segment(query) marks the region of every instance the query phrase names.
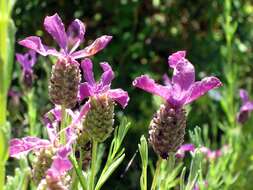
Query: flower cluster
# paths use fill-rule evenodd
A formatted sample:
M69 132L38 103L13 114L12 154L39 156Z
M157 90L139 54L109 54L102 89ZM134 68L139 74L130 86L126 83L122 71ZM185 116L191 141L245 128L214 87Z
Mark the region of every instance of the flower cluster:
M72 22L66 32L62 21L56 13L55 15L46 17L44 21L44 26L46 30L58 44L60 48L59 50L47 46L42 43L40 38L36 36L30 36L18 43L32 50L23 55L17 53L17 59L22 65L24 76L28 74L32 74L32 67L35 62L35 52L45 56L52 55L57 57L57 60L53 67L49 87L49 94L52 101L55 105L55 108L49 111L44 117L44 123L47 129L48 136L49 140L29 136L21 139L12 139L10 142L10 156L17 158L32 152L36 157L32 165L34 181L38 184L38 189L68 189L68 182L63 181L67 179L68 171L72 169L72 164L68 158L73 152L73 144L80 141L84 136L88 132L88 139L95 140L102 142L109 136L113 130L114 112L114 106L117 101L124 109L127 105L129 100L128 93L120 89L111 89L111 83L114 77L114 73L110 65L104 62L100 64L103 70L100 82L96 82L93 76L92 66L92 61L87 58L78 63L77 59L88 57L93 55L105 48L113 37L105 35L95 40L92 44L81 50L77 51L77 49L84 40L85 28L82 22L77 19ZM75 105L78 100L81 103L85 102L84 106L80 109L71 110ZM66 116L71 119L64 128L61 128L65 120ZM85 81L81 84L81 72L79 66L83 71L83 78Z
M23 55L17 54L17 60L22 64L24 80L31 86L32 72L32 67L35 62L35 52L43 56L53 55L57 57L57 61L53 66L50 80L49 81L49 96L55 107L44 116L44 123L46 127L49 140L41 139L37 137L25 137L21 139L12 139L10 142L10 156L18 158L31 152L36 156L33 165L33 177L38 186L38 189L69 189L69 172L72 168L72 164L69 158L70 154L73 155L83 147L92 143L103 142L109 137L114 129L114 108L117 102L123 109L127 106L129 101L129 97L127 92L119 88L111 89L111 84L114 77L114 73L110 65L106 62L99 63L103 71L99 81L95 80L92 61L89 57L104 49L113 37L105 35L98 38L90 45L81 50L76 50L84 40L85 28L83 23L77 19L72 22L66 31L61 19L57 14L45 17L44 26L46 30L53 38L59 46L59 50L44 45L39 37L31 35L18 43L32 50ZM166 159L170 153L175 153L177 157L184 158L185 152L195 152L195 146L191 144L182 145L184 139L186 124L186 113L183 107L192 102L210 90L223 85L217 77L207 77L199 81L195 82L195 70L193 65L187 60L185 51L179 51L168 57L168 65L174 71L171 81L167 75L164 75L165 85L158 84L146 74L136 78L133 82L133 86L140 88L151 93L162 97L166 101L160 107L154 116L150 124L149 133L149 141L155 151L161 158ZM211 158L221 156L219 151L212 151L202 146L201 151ZM83 106L76 106L77 102Z

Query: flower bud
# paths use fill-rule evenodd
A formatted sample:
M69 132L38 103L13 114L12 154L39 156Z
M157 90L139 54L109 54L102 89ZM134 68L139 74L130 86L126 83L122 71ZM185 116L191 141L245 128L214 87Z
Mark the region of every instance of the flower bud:
M32 173L33 179L35 182L35 184L39 184L40 181L45 177L46 173L46 172L50 167L53 161L52 156L53 158L54 153L53 149L46 149L44 148L42 149L36 153L36 158L34 162L33 163L33 168Z
M166 159L167 159L169 153L175 153L182 144L184 140L185 131L186 123L186 117L184 109L180 108L174 108L169 105L161 105L159 110L155 113L149 127L149 142L152 146L154 150L161 158Z
M89 168L92 157L91 150L92 145L91 140L89 137L88 133L86 131L82 130L79 134L77 140L77 149L75 153L76 157L78 160L83 159L81 160L82 164L82 167L85 171L88 167Z
M90 103L91 107L87 114L86 115L83 125L84 129L87 131L91 138L99 142L102 142L106 140L110 135L113 130L114 118L114 105L115 105L114 101L105 94L103 94L103 95L91 97L90 99Z
M53 67L51 76L49 84L49 93L51 101L55 104L63 106L66 108L71 108L75 106L77 101L78 89L81 78L79 67L79 63L74 60L68 59L59 59Z

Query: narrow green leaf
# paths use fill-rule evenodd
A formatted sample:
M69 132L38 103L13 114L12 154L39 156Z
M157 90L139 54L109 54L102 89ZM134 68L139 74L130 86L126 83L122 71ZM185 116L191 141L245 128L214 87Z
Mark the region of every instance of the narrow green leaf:
M125 156L125 154L123 154L123 155L110 165L105 173L102 175L100 177L95 188L95 190L100 190L102 186L111 175L121 163L123 160Z
M185 188L185 177L186 171L186 167L184 167L181 173L180 180L180 190L184 190Z
M141 190L147 190L147 174L148 158L148 147L146 139L142 134L142 136L140 140L140 144L138 144L138 146L142 162L142 173L140 178L140 182Z

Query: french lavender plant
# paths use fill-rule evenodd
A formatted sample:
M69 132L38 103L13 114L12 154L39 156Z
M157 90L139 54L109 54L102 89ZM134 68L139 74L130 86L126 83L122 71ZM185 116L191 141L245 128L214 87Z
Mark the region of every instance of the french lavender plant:
M140 88L146 91L159 96L163 98L166 102L160 106L160 109L156 113L153 118L150 124L149 131L149 142L152 146L155 152L163 159L167 159L170 153L175 153L182 144L184 139L186 124L186 116L184 106L192 102L200 97L210 90L218 87L222 85L219 79L215 77L207 77L199 81L195 82L195 70L193 65L185 58L187 52L183 51L179 51L169 56L168 61L169 67L174 70L172 80L166 80L166 86L160 85L158 84L152 79L149 76L145 75L138 77L133 81L133 86Z
M111 89L111 83L114 77L114 73L111 67L108 63L104 62L100 63L100 65L103 71L100 81L96 82L94 78L93 71L93 62L87 58L82 61L81 66L83 71L83 75L86 82L81 84L79 90L79 100L81 101L84 99L89 98L81 110L80 116L85 113L85 116L82 129L78 139L86 138L86 134L87 132L92 142L92 152L91 175L89 188L93 189L95 184L95 167L97 155L97 150L98 142L103 142L109 137L113 130L114 120L114 108L115 102L119 103L124 109L127 106L129 99L128 93L121 89ZM79 117L78 120L82 118Z
M21 139L12 139L10 142L10 157L20 158L28 153L33 152L32 160L32 176L34 184L41 190L49 189L54 190L77 189L80 184L83 189L99 190L112 173L124 159L125 155L121 145L130 125L127 121L123 119L120 126L116 128L106 163L96 183L96 174L99 169L97 152L99 154L98 142L103 142L108 138L114 129L114 110L115 102L118 102L124 109L127 105L129 100L128 93L121 89L111 89L111 83L114 77L114 73L110 65L106 62L100 63L103 71L100 81L96 82L94 78L92 69L93 65L91 60L87 58L79 64L76 59L91 56L106 47L112 36L102 36L89 46L81 50L75 51L84 39L85 28L82 22L77 19L72 22L66 32L59 15L55 15L46 17L44 23L45 28L62 49L58 50L43 45L39 37L33 36L26 38L18 43L44 56L51 55L58 57L56 64L53 66L51 78L49 84L49 94L51 101L55 104L55 108L49 111L44 118L44 123L46 127L49 140L41 139L37 137L28 136ZM17 54L18 61L22 64L23 72L23 78L32 79L32 67L34 63L34 57L27 54L23 55ZM75 107L77 100L81 103L85 102L81 109L77 108L73 112L70 108ZM81 83L81 72L78 66L81 66L83 75L85 82ZM91 160L91 167L83 162ZM90 148L92 145L92 157L90 158ZM27 80L30 87L31 81ZM76 153L80 153L79 157Z
M19 44L24 46L35 51L43 56L53 55L58 58L56 63L53 67L49 87L49 94L51 99L54 104L61 105L66 108L70 108L74 107L77 101L78 88L81 77L80 75L79 64L76 60L82 58L91 56L95 54L106 47L106 46L113 37L104 35L97 39L90 45L83 49L78 51L76 51L80 44L84 41L85 27L81 21L77 19L72 22L66 32L63 24L61 19L57 13L52 16L47 16L44 21L44 26L47 32L50 34L60 47L59 52L55 49L42 44L40 37L35 36L31 36L24 39L19 42Z

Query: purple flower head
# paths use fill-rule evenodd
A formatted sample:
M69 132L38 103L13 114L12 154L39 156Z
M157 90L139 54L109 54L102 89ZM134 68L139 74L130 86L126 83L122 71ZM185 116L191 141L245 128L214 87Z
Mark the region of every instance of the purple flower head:
M37 58L36 57L36 52L32 50L31 50L24 54L16 53L16 59L20 64L22 68L22 74L23 80L26 85L30 87L32 86L33 70L32 68L36 62Z
M237 115L237 121L242 124L246 122L249 118L249 116L253 109L253 101L250 101L249 98L248 92L245 90L241 89L240 91L240 95L242 102L242 107L241 105L240 110L238 114Z
M168 60L169 66L174 70L173 75L171 81L164 75L165 82L165 86L155 83L155 81L145 74L141 76L136 78L133 82L133 86L140 88L150 93L160 96L166 100L171 106L176 107L181 107L184 105L188 104L197 99L213 88L216 88L222 85L219 79L215 77L207 77L199 81L195 82L195 70L192 64L185 58L187 52L183 51L179 51L169 56Z
M35 36L31 36L24 39L19 42L19 44L35 51L40 54L44 56L51 55L61 58L72 57L70 58L77 59L87 57L95 54L105 48L112 38L111 36L104 35L95 40L92 44L81 50L76 51L80 44L84 41L85 27L80 20L76 19L72 22L66 31L61 19L57 13L52 16L47 16L44 20L44 27L46 31L50 34L60 47L60 50L58 51L54 48L44 45L39 37Z
M186 152L194 152L195 150L195 146L192 144L185 144L181 146L176 153L176 157L179 158L184 158Z
M121 89L110 89L111 85L111 83L114 77L114 73L111 67L108 63L104 62L100 63L100 65L103 71L101 78L97 83L95 80L93 74L93 64L91 60L87 58L82 61L81 66L83 71L84 79L88 82L85 82L80 85L79 94L79 99L82 100L88 97L98 96L102 95L106 95L110 98L117 102L124 108L127 106L129 99L128 93L125 91Z

